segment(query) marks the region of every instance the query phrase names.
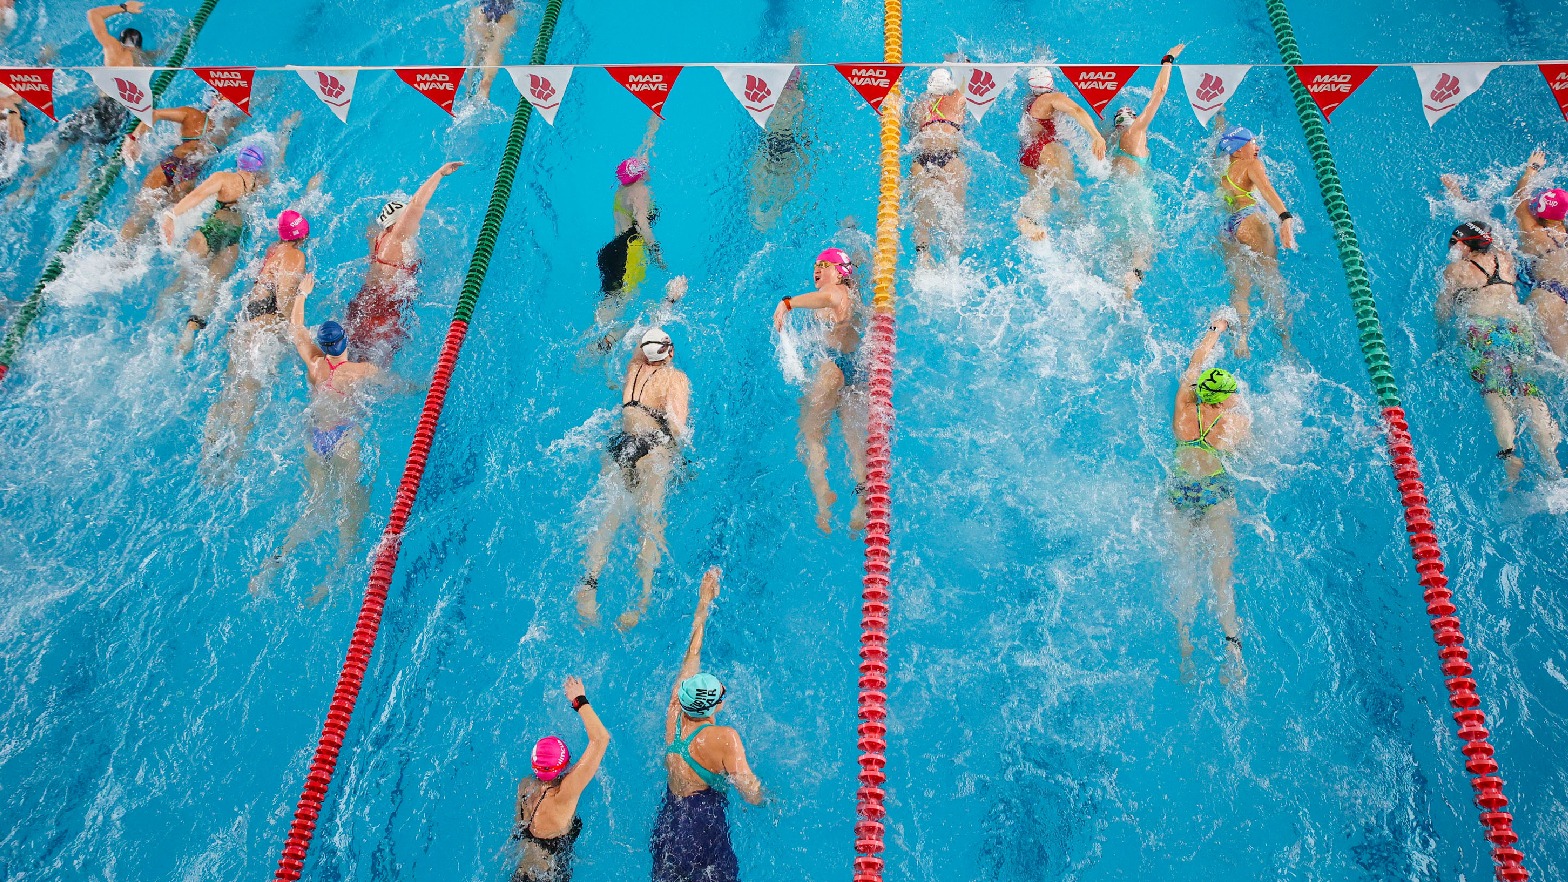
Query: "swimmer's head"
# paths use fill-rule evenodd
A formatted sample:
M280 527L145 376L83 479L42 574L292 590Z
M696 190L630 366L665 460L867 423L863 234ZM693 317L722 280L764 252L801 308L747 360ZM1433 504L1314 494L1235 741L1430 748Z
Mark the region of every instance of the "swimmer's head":
M937 68L930 73L927 85L927 93L939 96L953 95L957 90L957 85L954 80L952 73L946 68Z
M649 172L649 167L647 161L640 157L633 157L622 161L617 167L615 173L622 186L628 186L647 177Z
M1030 69L1028 76L1028 82L1032 91L1037 94L1055 91L1054 76L1051 70L1046 67L1035 67Z
M248 146L241 150L236 158L236 167L242 171L254 172L259 171L265 166L266 158L262 150L254 146Z
M646 360L650 363L659 363L669 359L673 352L673 344L669 335L659 327L651 328L642 335L639 344L639 349Z
M1562 221L1568 217L1568 191L1561 189L1555 188L1539 192L1530 202L1530 209L1533 215L1540 219Z
M1216 405L1221 403L1237 392L1238 388L1237 382L1232 374L1222 368L1210 368L1201 374L1196 389L1197 398L1204 404Z
M832 247L822 251L816 258L814 270L814 276L819 274L823 270L830 268L836 271L840 282L847 284L853 280L854 267L847 253L842 248ZM818 283L824 280L818 277Z
M377 217L377 224L384 229L389 229L396 223L402 212L406 207L405 203L395 200L390 200L384 204Z
M1487 224L1476 221L1468 221L1455 228L1451 235L1449 242L1450 249L1457 244L1462 244L1474 251L1483 252L1489 251L1493 243L1493 237L1491 229Z
M327 355L336 357L344 353L348 343L345 331L340 324L334 321L328 320L318 327L316 338L316 342L319 348Z
M126 28L119 34L119 42L123 45L133 49L139 50L143 48L143 37L141 32L134 28Z
M571 759L569 749L564 740L557 736L551 735L539 739L534 746L531 755L531 765L535 775L540 781L553 781L560 777L570 765Z
M1137 113L1129 107L1124 106L1118 108L1115 112L1113 119L1113 126L1118 129L1133 122L1137 117Z
M700 719L710 717L722 702L725 695L725 688L715 676L705 673L699 673L683 680L679 685L677 699L683 711L689 718Z
M1217 147L1218 152L1227 156L1235 154L1239 150L1249 144L1255 143L1256 137L1252 132L1243 126L1233 125L1225 129L1220 138Z
M310 231L309 223L305 217L295 210L286 210L278 218L278 233L280 240L287 242L298 241L308 238Z

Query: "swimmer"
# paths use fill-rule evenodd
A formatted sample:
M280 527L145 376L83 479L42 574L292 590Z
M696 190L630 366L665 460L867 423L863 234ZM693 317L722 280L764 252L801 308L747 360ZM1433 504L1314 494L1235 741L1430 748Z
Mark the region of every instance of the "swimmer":
M193 311L188 315L176 352L183 355L193 348L196 333L207 327L221 284L232 272L239 258L240 247L246 238L246 220L240 209L242 201L269 183L268 156L259 146L247 146L237 154L235 170L214 172L159 217L164 243L172 245L178 218L210 200L215 200L203 221L188 238L185 248L188 264L184 263L167 293L188 289L187 269L196 269L203 278L194 299ZM278 154L272 165L280 167L293 129L302 116L297 110L284 121L277 138Z
M601 277L601 302L596 314L596 323L603 327L613 324L645 278L649 257L663 269L664 265L652 228L659 215L648 182L649 168L646 160L638 156L623 160L614 171L619 185L612 202L615 237L598 252L597 261Z
M464 165L460 162L448 162L432 174L406 203L396 200L385 203L368 235L370 239L370 262L363 285L348 303L345 323L356 357L386 367L408 336L402 310L414 297L414 278L420 267L419 261L413 258L413 240L418 234L422 217L441 180Z
M823 533L831 533L831 509L837 500L826 478L826 429L833 414L837 412L848 452L849 466L856 485L856 500L850 519L851 530L864 529L866 518L863 492L866 477L867 385L869 377L859 357L861 334L857 321L858 296L854 284L854 267L844 250L830 247L817 256L813 274L816 291L782 299L773 312L774 332L781 331L792 310L810 310L827 322L823 358L818 361L812 384L800 401L800 451L817 506L816 524Z
M1111 158L1113 195L1126 226L1119 244L1126 270L1122 277L1124 292L1128 300L1133 300L1151 266L1157 233L1155 223L1158 205L1151 187L1145 179L1145 169L1152 159L1148 144L1149 128L1167 93L1174 64L1184 48L1184 44L1176 44L1161 60L1161 67L1149 100L1140 113L1127 106L1120 107L1114 112L1109 154Z
M261 390L273 381L284 351L288 329L284 316L291 313L306 275L306 256L304 250L310 231L309 222L295 210L283 211L278 220L278 242L270 247L263 258L257 279L225 340L230 358L223 387L209 413L205 430L204 461L212 464L222 451L220 477L242 458L245 444L253 428L253 420Z
M1526 169L1515 188L1514 197L1520 201L1515 211L1519 232L1520 250L1531 258L1530 274L1535 284L1528 301L1541 322L1545 338L1551 349L1559 358L1568 359L1568 231L1563 220L1568 216L1568 191L1558 188L1531 193L1531 180L1545 165L1545 154L1537 149L1529 158Z
M760 142L751 155L749 176L750 185L749 204L754 227L764 232L772 228L788 204L799 194L808 188L814 162L810 147L813 139L803 130L806 97L801 81L801 69L796 66L780 91ZM796 30L790 36L791 47L785 62L796 63L802 59L803 32Z
M1249 417L1240 409L1241 399L1235 377L1221 368L1205 368L1230 322L1217 314L1192 354L1180 381L1175 401L1172 426L1176 441L1172 473L1166 494L1171 507L1171 523L1185 571L1178 581L1177 618L1183 680L1193 678L1191 630L1199 598L1198 561L1200 536L1209 536L1209 565L1217 615L1226 639L1227 665L1221 680L1239 689L1245 680L1233 582L1234 535L1233 520L1237 515L1235 479L1226 468L1226 461L1249 433Z
M650 844L653 859L652 882L737 882L739 866L731 844L726 812L729 788L734 787L749 804L762 805L762 785L750 767L739 734L732 728L715 724L716 715L724 707L725 688L714 675L701 672L701 650L708 612L720 589L720 570L714 566L703 577L687 650L667 709L665 762L668 786L655 821Z
M0 181L6 180L15 170L12 160L19 161L21 152L26 143L26 124L22 109L23 101L19 95L7 87L0 85L0 152L5 158L0 160L0 166L4 166L7 170L0 173Z
M80 191L86 188L90 174L102 157L93 156L95 151L106 146L121 134L129 114L122 104L105 94L100 94L92 103L71 113L61 121L53 133L41 142L33 173L14 198L30 199L37 184L73 146L80 144L84 148L80 165ZM143 36L139 30L129 27L122 29L117 37L110 34L107 24L108 19L124 13L140 14L145 4L139 0L128 0L124 3L91 8L86 14L91 32L102 48L105 67L134 67L142 64Z
M178 123L180 130L180 141L145 177L131 217L122 228L122 241L138 239L146 229L152 215L187 196L205 173L207 161L225 144L238 116L226 115L215 122L213 118L219 96L210 90L203 105L153 109L154 120ZM143 122L123 141L122 154L129 162L137 161L141 157L143 139L150 137L152 129Z
M1241 126L1225 127L1218 144L1218 151L1229 158L1219 184L1219 195L1229 212L1221 226L1219 238L1223 255L1233 280L1232 305L1241 320L1236 330L1235 352L1238 358L1250 358L1248 338L1251 328L1251 293L1255 284L1260 287L1272 312L1286 352L1294 351L1290 336L1290 318L1286 310L1283 279L1280 273L1275 238L1256 193L1279 216L1278 243L1288 250L1296 250L1295 236L1300 224L1275 191L1259 156L1259 145L1253 133Z
M574 765L565 740L555 735L540 738L532 748L531 763L534 775L519 783L513 839L521 845L520 860L510 882L570 882L572 875L572 852L583 825L577 814L578 801L598 770L610 740L610 735L589 702L581 681L575 677L567 677L564 686L566 697L578 715L589 740L587 749Z
M916 132L908 144L913 156L909 185L917 260L924 264L932 262L931 231L936 227L944 232L946 257L957 257L962 251L961 233L968 173L962 154L963 133L966 117L966 100L950 70L944 67L934 69L929 76L925 95L912 106L908 123Z
M307 411L308 433L304 463L309 479L309 493L304 513L287 533L281 551L269 558L251 588L257 594L280 564L302 543L311 540L325 529L324 518L335 499L342 499L344 510L338 521L340 540L334 573L341 572L347 565L368 507L368 489L362 481L360 446L367 411L362 391L363 385L384 380L385 376L374 364L352 361L347 354L348 340L343 329L335 320L322 323L313 336L304 323L306 301L314 286L314 276L306 275L300 281L290 311L288 333L304 365L311 395ZM329 588L325 583L317 588L311 602L324 600Z
M621 427L611 438L603 463L601 485L608 487L611 498L602 520L589 539L585 560L586 572L577 590L576 605L584 627L599 623L597 593L599 577L608 560L609 546L627 513L627 507L635 504L641 540L637 566L643 585L640 602L618 619L617 626L624 631L636 625L649 607L655 570L664 547L664 507L667 483L690 436L688 420L691 389L687 375L673 365L674 346L669 335L657 327L645 332L627 370L622 390Z
M15 8L15 0L0 0L0 38L8 35L17 26L18 18Z
M1456 227L1449 240L1449 258L1436 304L1436 317L1440 326L1454 324L1466 352L1465 359L1490 418L1509 487L1518 480L1524 464L1516 452L1516 424L1521 414L1527 417L1533 442L1544 469L1554 479L1562 474L1555 453L1562 436L1534 380L1534 362L1540 357L1530 314L1518 300L1518 279L1513 257L1495 244L1493 230L1484 222L1470 221Z
M515 0L482 0L471 12L464 37L466 51L465 68L481 67L477 93L480 100L489 102L491 89L502 64L504 48L516 32Z
M1071 152L1059 139L1058 126L1061 114L1071 118L1090 136L1095 159L1104 159L1106 145L1089 113L1054 87L1054 76L1048 67L1039 66L1029 70L1028 80L1031 91L1020 121L1019 135L1022 141L1019 162L1029 190L1020 206L1019 225L1027 234L1053 207L1053 192L1063 208L1071 212L1078 212L1080 190Z

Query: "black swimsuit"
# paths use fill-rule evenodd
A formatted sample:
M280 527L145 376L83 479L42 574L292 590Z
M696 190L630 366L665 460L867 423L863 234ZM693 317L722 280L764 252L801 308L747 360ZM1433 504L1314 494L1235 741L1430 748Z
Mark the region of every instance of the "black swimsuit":
M531 815L537 812L538 802L536 802L528 819L520 818L512 839L539 849L548 860L548 869L541 873L535 869L519 866L512 875L512 882L571 882L572 874L571 862L574 845L582 830L582 820L574 815L569 831L561 836L545 839L531 833Z
M621 431L612 436L609 446L609 454L622 468L629 485L634 485L637 480L636 465L657 447L673 445L673 434L666 415L663 411L650 408L639 401L640 395L659 368L655 367L650 371L649 380L638 386L642 366L640 364L632 380L632 399L621 404L623 409L634 407L640 409L658 424L657 430L635 432Z
M1472 258L1467 261L1478 270L1487 274L1486 280L1481 285L1456 289L1456 297L1462 301L1463 296L1460 292L1474 293L1495 285L1507 285L1513 288L1517 286L1518 280L1504 278L1501 273L1501 256L1494 255L1494 269L1488 270Z

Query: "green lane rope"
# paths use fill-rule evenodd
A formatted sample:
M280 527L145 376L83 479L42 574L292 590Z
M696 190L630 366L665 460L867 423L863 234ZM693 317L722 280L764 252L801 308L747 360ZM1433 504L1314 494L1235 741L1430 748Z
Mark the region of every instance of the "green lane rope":
M118 158L125 137L135 129L138 121L134 116L127 119L121 132L104 154L97 180L68 227L53 257L28 297L7 326L4 340L0 344L0 379L4 378L28 331L44 305L45 289L63 273L65 256L73 250L86 226L97 218L97 213L124 169ZM219 0L204 0L180 37L166 63L171 69L182 66L195 39L209 18ZM175 74L176 70L162 70L153 77L152 92L155 101L167 88Z
M1391 370L1383 333L1365 262L1334 160L1329 147L1325 128L1316 104L1292 67L1287 67L1287 75L1327 213L1333 225L1336 242L1351 296L1365 361L1381 407L1400 407L1397 385ZM1268 15L1274 30L1282 60L1288 66L1303 64L1284 0L1267 0Z

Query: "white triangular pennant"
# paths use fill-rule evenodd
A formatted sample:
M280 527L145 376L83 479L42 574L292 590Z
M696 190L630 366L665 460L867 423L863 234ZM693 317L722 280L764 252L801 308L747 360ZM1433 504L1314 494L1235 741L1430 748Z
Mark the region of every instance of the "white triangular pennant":
M514 84L547 124L552 125L561 104L574 68L568 65L536 65L532 66L509 66L505 68L513 80Z
M153 100L151 82L154 69L145 67L132 67L118 68L102 67L87 69L93 81L104 94L119 102L141 121L151 127L153 121Z
M970 112L978 122L994 104L997 98L1006 88L1015 75L1018 65L979 65L971 67L965 82L966 103Z
M324 69L293 67L296 71L321 101L329 106L337 117L345 124L354 91L358 68L340 68Z
M726 85L759 126L765 126L776 105L778 98L795 67L791 64L752 64L748 65L716 65Z
M1423 110L1430 127L1465 99L1480 89L1487 76L1498 65L1485 63L1451 63L1447 64L1412 64L1420 88Z
M1235 93L1251 65L1180 65L1179 68L1189 101L1201 125L1206 127L1214 116Z

